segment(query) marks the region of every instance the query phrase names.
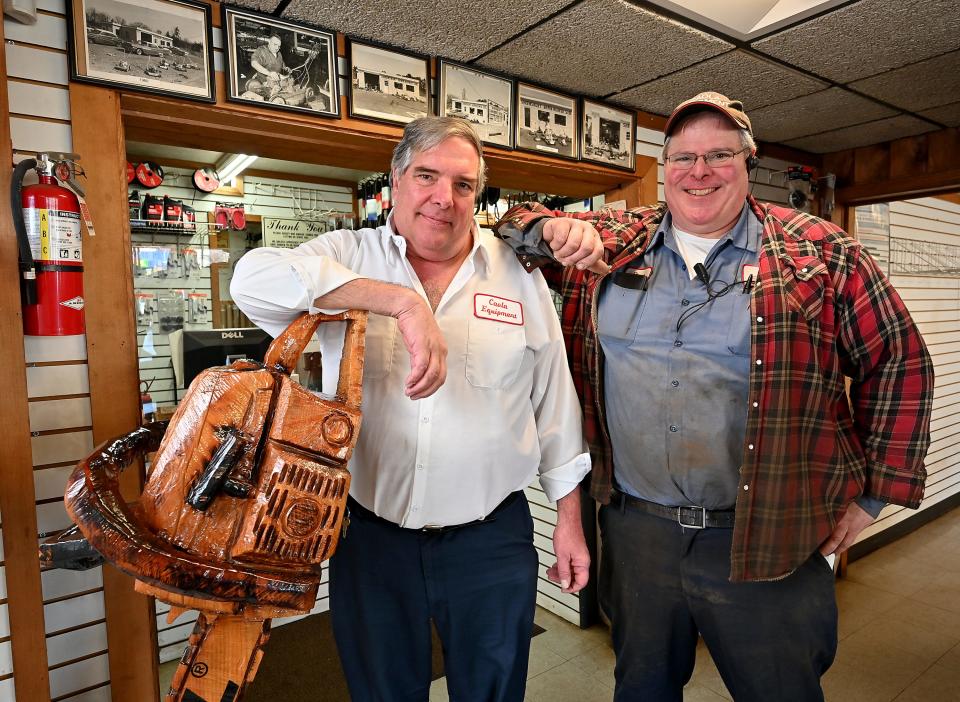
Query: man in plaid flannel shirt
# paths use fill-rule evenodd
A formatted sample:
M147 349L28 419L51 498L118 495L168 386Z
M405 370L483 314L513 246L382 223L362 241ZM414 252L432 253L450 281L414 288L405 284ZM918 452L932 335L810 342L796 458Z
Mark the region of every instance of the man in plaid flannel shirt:
M550 282L563 296L562 322L594 462L590 488L601 505L600 604L611 619L616 656L616 700L678 700L693 671L698 634L703 637L734 700L823 700L820 678L833 661L838 640L833 570L825 556L844 552L887 503L917 508L923 496L934 373L926 348L901 299L860 244L831 223L786 207L757 203L748 193L748 171L757 164L751 124L740 103L717 93L703 93L679 105L664 125L665 206L571 214L550 211L535 203L514 207L497 225L497 234L513 245L528 270L553 260L564 265L543 268Z

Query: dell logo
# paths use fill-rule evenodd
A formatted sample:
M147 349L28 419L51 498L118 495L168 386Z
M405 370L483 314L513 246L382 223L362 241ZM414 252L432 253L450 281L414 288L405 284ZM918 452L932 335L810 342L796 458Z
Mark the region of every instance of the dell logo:
M221 332L221 339L243 339L243 333L239 331L228 331L226 332Z

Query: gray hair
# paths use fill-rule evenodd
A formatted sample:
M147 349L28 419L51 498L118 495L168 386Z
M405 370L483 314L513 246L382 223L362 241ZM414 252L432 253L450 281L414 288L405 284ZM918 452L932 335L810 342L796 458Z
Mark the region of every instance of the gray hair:
M755 153L757 149L756 141L750 132L746 129L738 128L738 133L742 149L749 149L751 154ZM700 111L691 114L682 118L672 129L672 133L677 133L685 124L703 114L723 116L718 113L713 111ZM665 138L661 154L661 161L665 161L668 153L668 149L672 136L667 135Z
M471 124L462 118L428 116L416 119L407 124L401 140L394 149L391 164L391 186L395 172L399 176L407 171L417 154L435 147L447 140L456 137L462 138L471 144L476 151L479 159L476 190L476 196L479 197L485 184L486 176L486 166L483 156L481 139Z

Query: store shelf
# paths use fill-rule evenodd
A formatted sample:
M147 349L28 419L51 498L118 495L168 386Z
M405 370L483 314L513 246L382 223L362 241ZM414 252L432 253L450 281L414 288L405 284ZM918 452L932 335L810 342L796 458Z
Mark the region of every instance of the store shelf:
M132 234L186 236L190 237L214 234L224 227L218 225L198 221L191 226L186 226L182 223L135 219L130 219L130 229Z

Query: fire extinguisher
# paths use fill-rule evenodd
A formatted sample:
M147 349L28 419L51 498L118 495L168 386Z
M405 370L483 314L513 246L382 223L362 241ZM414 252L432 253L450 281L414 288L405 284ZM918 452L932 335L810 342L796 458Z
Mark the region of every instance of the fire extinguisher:
M18 163L14 171L11 188L11 206L18 239L21 288L25 334L41 336L75 335L84 333L84 303L82 278L81 203L76 191L61 186L58 179L77 187L72 181L72 172L79 157L72 154L38 153L36 159L27 159ZM24 186L22 180L31 168L37 172L40 183Z

